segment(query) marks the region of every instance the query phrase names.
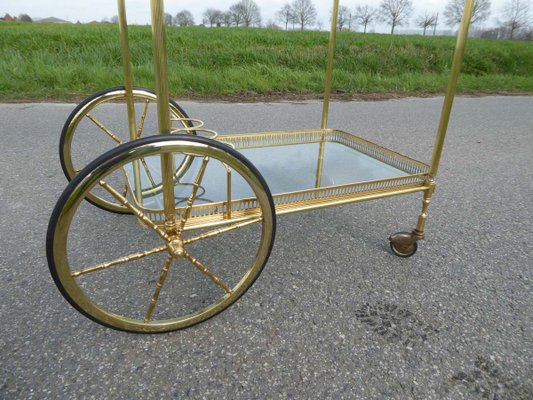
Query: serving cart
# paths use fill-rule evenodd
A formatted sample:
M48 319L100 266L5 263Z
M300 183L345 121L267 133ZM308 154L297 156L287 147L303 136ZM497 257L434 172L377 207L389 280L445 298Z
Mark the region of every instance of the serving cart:
M431 163L425 164L339 129L327 128L332 84L339 0L334 0L321 125L320 129L217 136L216 132L205 127L201 120L191 118L169 96L163 0L151 0L155 92L133 86L132 69L124 0L117 0L125 85L99 92L80 103L66 121L60 140L61 165L70 182L60 197L51 217L47 235L47 255L51 274L62 295L81 313L105 326L132 332L164 332L192 326L221 312L243 295L261 273L273 246L277 215L418 192L423 194L422 210L414 231L394 234L389 239L393 254L408 258L417 251L417 242L423 239L428 210L432 196L465 48L474 0L466 1ZM92 160L91 149L102 152L109 150ZM89 202L108 212L96 212ZM129 219L117 214L132 214Z

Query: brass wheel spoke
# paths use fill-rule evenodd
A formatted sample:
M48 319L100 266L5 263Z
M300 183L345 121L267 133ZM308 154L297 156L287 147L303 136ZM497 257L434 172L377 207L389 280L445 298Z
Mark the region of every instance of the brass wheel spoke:
M190 216L193 204L196 199L197 194L203 178L207 165L209 161L209 157L205 156L197 176L187 203L186 208L181 217L180 224L178 230L179 235L183 232L186 222Z
M124 197L103 180L98 183L106 190L122 205L128 209L146 226L154 231L162 238L167 242L170 242L170 239L166 233L155 224L148 218L144 214L144 213L134 206Z
M88 113L87 112L86 117L89 119L99 128L118 144L123 144L123 141L106 127L97 119Z
M217 229L213 230L197 236L184 240L183 243L185 245L193 243L202 240L214 237L225 233L251 225L258 222L262 221L263 217L259 217L253 219L234 224L230 226Z
M172 255L169 255L166 261L157 284L146 314L144 321L146 323L150 322L156 305L158 301L161 290L165 282L173 260L174 259Z
M139 122L139 127L137 133L137 137L135 138L139 139L141 136L142 135L145 121L147 115L148 109L150 102L149 100L145 100L144 108Z
M126 256L119 258L115 260L99 264L76 272L72 272L71 276L75 278L83 275L104 270L112 267L125 264L134 261L156 254L163 252L168 249L166 245L148 251L136 253Z
M152 186L152 189L156 187L157 185L149 169L149 167L144 158L141 158L141 162L149 180Z
M232 294L233 290L220 278L215 275L204 265L184 250L183 256L188 260L199 270L204 274L211 280L216 284L222 288L227 294Z

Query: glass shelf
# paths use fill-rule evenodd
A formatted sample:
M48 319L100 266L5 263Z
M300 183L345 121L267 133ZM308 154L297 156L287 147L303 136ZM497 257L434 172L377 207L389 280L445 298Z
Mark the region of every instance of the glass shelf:
M429 167L425 164L345 132L336 130L315 130L220 136L217 140L226 143L247 157L264 177L272 194L277 213L286 213L352 202L367 198L374 198L423 190L426 186ZM199 218L221 219L227 212L229 194L231 194L231 214L249 214L250 200L254 197L243 178L236 174L231 175L231 187L227 187L228 171L221 162L211 162L207 168L195 202L193 214ZM175 181L176 208L178 213L184 207L202 162L200 158L187 160L187 168ZM140 170L143 192L161 182L160 156L145 158L145 164ZM144 193L141 207L146 210L153 221L162 221L163 200L161 191L148 190L149 194ZM131 189L133 180L133 167L127 164L124 168ZM186 161L183 155L176 158L176 165L180 166Z

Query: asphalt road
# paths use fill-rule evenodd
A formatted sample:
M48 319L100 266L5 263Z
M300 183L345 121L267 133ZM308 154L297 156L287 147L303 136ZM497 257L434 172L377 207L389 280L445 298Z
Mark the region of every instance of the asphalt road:
M209 321L186 330L162 335L135 335L107 329L81 316L63 299L50 277L46 261L44 239L50 214L66 183L59 165L57 150L60 128L74 106L69 104L0 104L0 200L1 236L0 269L0 399L144 398L296 399L493 399L524 400L533 398L533 276L532 272L533 170L533 97L457 98L427 229L427 240L420 244L419 252L411 259L400 259L388 252L388 234L413 228L422 204L420 194L280 217L276 242L269 263L252 289L233 307ZM427 162L430 158L442 98L333 103L330 124ZM186 112L222 133L315 128L320 124L320 104L316 102L264 104L216 104L183 102Z

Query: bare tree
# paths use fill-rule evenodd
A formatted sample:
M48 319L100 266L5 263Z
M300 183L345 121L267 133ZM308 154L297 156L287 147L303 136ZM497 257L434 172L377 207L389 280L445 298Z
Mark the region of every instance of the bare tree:
M174 19L175 24L179 26L194 26L195 24L194 18L191 12L187 10L183 10L177 14L176 15Z
M447 25L453 27L461 22L462 17L464 9L464 0L450 0L446 6L444 11L444 15L446 20ZM491 5L490 0L475 0L474 7L471 22L473 24L485 21L490 16L491 10L490 11Z
M167 26L171 26L173 22L173 18L171 14L167 13L164 13L164 24Z
M342 31L344 27L348 27L350 31L351 29L352 21L353 17L352 12L348 7L344 6L340 6L339 9L337 21L337 30Z
M256 26L260 26L261 22L261 17L260 10L256 3L252 0L242 0L235 4L230 7L230 11L233 15L234 22L238 26L242 23L245 27Z
M236 26L239 27L243 21L242 13L240 12L240 8L236 5L232 5L229 10L229 14L231 15L231 23Z
M317 15L316 9L311 0L293 0L292 7L294 11L294 21L300 24L302 32L306 26L312 25L315 23Z
M294 20L294 11L290 4L286 3L276 14L278 18L285 26L285 30L288 30L288 24Z
M416 25L421 28L423 28L423 34L425 37L427 29L428 28L435 25L437 20L437 15L435 14L431 14L431 15L426 12L424 15L420 15L417 19L416 21Z
M222 15L222 11L216 9L210 8L203 13L203 23L207 25L208 23L211 27L216 26L221 24Z
M221 17L221 24L222 24L227 27L229 27L232 25L233 21L233 16L231 12L229 11L225 12L222 12Z
M391 34L394 34L394 31L397 26L401 26L407 23L412 12L413 12L413 8L411 0L382 0L380 7L381 20L385 22L391 26Z
M378 15L378 11L374 8L367 5L363 6L357 6L356 8L354 17L356 21L364 27L364 33L366 33L368 24L370 24L376 19Z
M509 32L509 38L512 39L515 37L516 32L526 27L531 23L530 10L530 5L528 0L509 0L505 5L503 11L504 20L502 24ZM21 17L18 18L21 20Z
M19 14L18 20L22 22L33 22L32 18L27 14L21 14L20 16Z

